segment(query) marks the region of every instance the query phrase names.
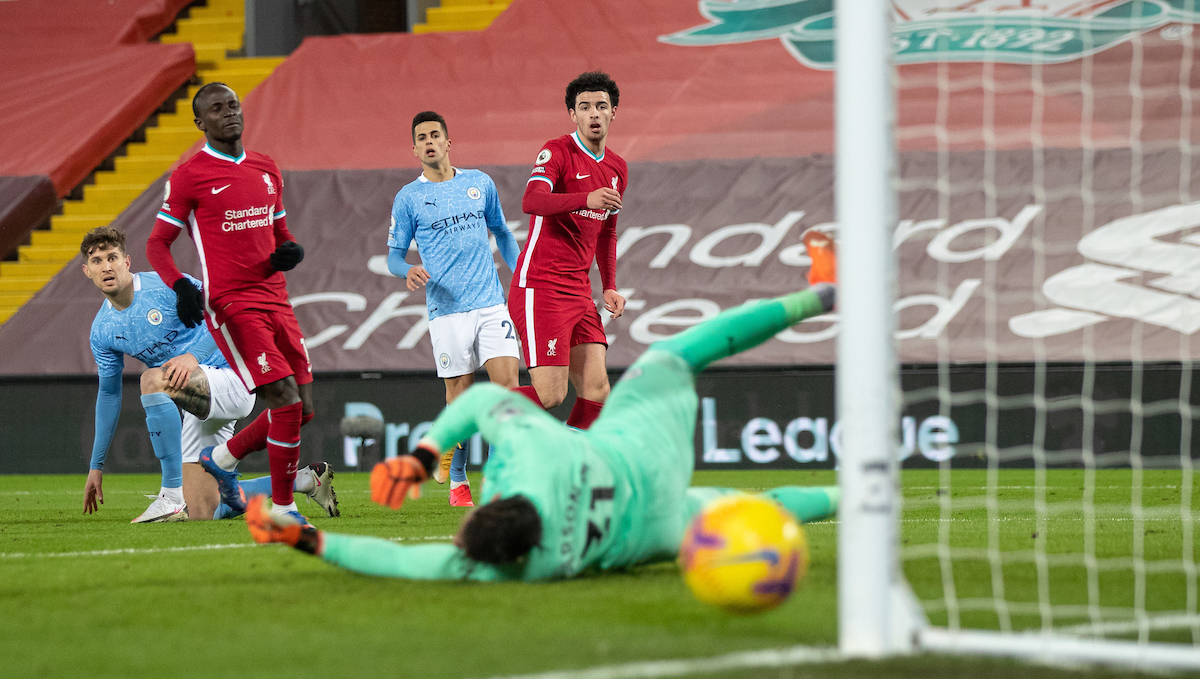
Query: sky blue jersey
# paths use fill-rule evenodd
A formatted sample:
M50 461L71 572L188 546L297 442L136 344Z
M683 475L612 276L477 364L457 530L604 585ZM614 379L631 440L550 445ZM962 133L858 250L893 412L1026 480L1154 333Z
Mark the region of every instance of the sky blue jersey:
M158 367L169 358L191 352L202 365L226 368L229 364L216 346L204 322L189 330L179 319L176 310L176 293L162 282L158 274L151 272L133 273L134 302L124 310L116 310L108 299L104 301L91 326L90 343L100 378L122 374L123 355L130 355L151 368ZM193 277L187 276L199 289L202 283Z
M431 182L422 175L401 189L394 200L388 246L403 260L413 239L417 242L422 264L431 276L427 284L427 305L430 318L503 304L505 300L488 239L488 229L496 236L498 248L510 270L514 269L519 251L514 238L505 221L494 182L488 175L478 170L456 170L453 179L441 182ZM406 277L410 265L402 264L392 272Z

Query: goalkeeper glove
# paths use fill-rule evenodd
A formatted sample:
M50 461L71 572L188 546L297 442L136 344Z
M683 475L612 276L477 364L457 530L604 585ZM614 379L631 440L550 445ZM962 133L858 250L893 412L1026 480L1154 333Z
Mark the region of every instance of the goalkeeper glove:
M173 289L177 296L177 315L187 328L193 328L202 323L204 319L203 308L203 295L187 277L182 277L174 284Z
M266 496L261 496L252 500L247 504L245 516L248 529L253 539L259 544L276 543L283 543L310 554L319 556L323 551L323 543L322 534L313 526L296 522L289 517L270 514L270 499Z
M371 498L373 502L395 509L400 509L406 499L418 499L420 495L420 484L429 478L429 470L439 458L437 454L424 447L420 447L411 455L402 455L377 464L373 469L370 479Z
M299 264L304 258L304 250L302 246L295 241L288 240L279 245L276 249L269 257L270 263L273 268L280 272L289 271Z

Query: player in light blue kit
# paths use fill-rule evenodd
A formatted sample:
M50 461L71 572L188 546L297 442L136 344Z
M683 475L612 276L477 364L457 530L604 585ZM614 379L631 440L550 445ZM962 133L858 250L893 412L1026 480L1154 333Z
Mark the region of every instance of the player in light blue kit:
M520 251L505 221L493 179L481 171L453 168L448 157L450 142L445 119L433 111L418 113L412 124L414 155L422 162L423 174L400 190L393 203L389 245L388 269L395 275L404 278L410 292L426 286L429 329L438 376L444 378L448 405L474 382L474 372L482 366L487 370L490 381L509 390L517 386L519 347L489 244L488 232L494 233L500 254L511 271ZM466 454L460 445L444 455L433 478L443 484L448 470L451 483L450 502L451 506L474 506L466 476ZM410 265L405 261L410 243L416 240L422 264Z
M101 384L97 395L95 437L89 475L85 486L84 513L93 513L103 501L102 470L121 411L124 356L132 356L150 368L141 375L141 399L153 448L162 468L161 490L148 509L131 523L179 521L189 519L183 489L183 463L197 463L201 448L223 442L232 436L236 420L251 413L255 400L232 371L204 324L188 329L176 316L176 294L153 272L131 273L124 233L108 226L91 230L81 242L84 272L107 297L91 326L90 341ZM297 478L297 484L324 488L318 500L337 508L328 465L322 462L305 469ZM254 482L243 483L243 491L248 495L267 493ZM221 505L215 518L221 518ZM184 409L182 421L178 408Z

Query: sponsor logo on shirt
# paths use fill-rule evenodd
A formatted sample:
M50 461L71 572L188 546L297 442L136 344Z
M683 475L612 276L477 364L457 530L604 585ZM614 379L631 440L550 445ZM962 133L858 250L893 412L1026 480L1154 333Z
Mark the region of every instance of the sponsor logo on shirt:
M163 320L163 314L157 309L151 308L147 314L147 321L152 325L157 326L161 324Z
M546 170L544 166L535 166L532 171L532 174L544 174Z
M468 188L467 193L468 197L473 200L477 200L482 196L480 191L477 187L473 187Z
M602 221L607 218L608 213L604 211L599 211L586 208L572 212L572 214L591 219Z
M273 218L270 205L239 210L226 210L222 230L228 232L264 227L273 225Z
M536 158L535 165L543 165L550 160L552 155L550 149L543 149Z
M272 370L268 363L267 357L265 351L258 356L257 361L261 369L261 372L264 374Z
M449 227L454 227L474 219L484 220L484 210L470 211L444 218L431 223L430 227L435 230L440 230ZM448 233L453 233L457 229L453 229Z
M165 335L161 340L157 340L137 353L131 355L135 358L147 364L153 363L163 347L170 347L179 334L178 330L172 330Z

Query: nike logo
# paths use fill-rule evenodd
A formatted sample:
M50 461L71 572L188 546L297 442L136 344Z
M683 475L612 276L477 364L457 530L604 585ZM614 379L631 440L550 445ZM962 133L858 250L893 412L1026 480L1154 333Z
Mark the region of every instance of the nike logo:
M215 187L211 189L213 195L215 195L220 193L226 189L229 188L230 184L228 184L224 186L219 188L215 188Z
M581 174L577 173L576 175L576 179L579 180L589 177L590 177L590 174Z

